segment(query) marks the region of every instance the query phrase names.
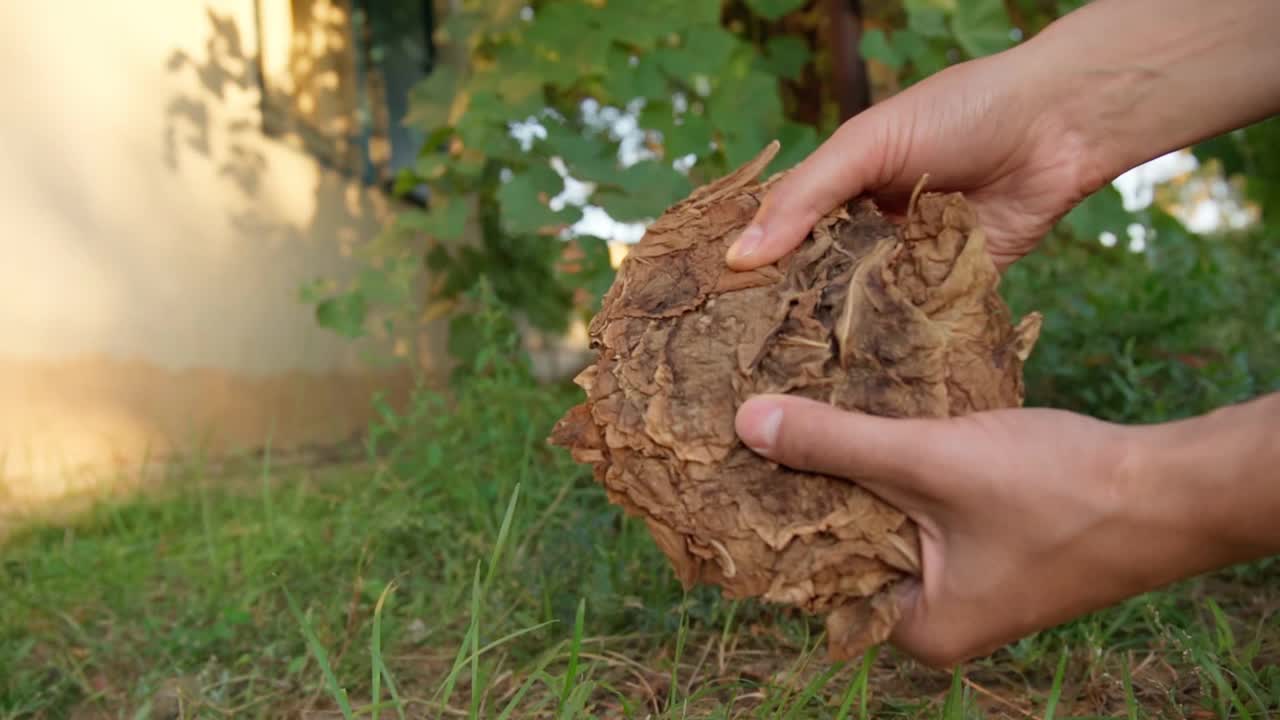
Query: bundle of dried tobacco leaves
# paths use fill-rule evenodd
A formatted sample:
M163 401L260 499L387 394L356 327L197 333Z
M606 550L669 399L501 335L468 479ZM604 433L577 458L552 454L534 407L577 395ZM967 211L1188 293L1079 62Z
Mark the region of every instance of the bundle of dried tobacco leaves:
M971 209L960 194L916 194L904 225L891 222L868 200L854 201L822 218L800 247L772 265L748 272L731 272L723 261L728 246L750 220L768 187L782 175L756 182L779 148L776 141L742 169L698 189L659 218L628 254L588 331L598 359L575 379L588 396L555 426L550 442L570 449L577 462L589 463L612 501L644 520L685 586L712 582L733 597L758 597L827 616L829 657L845 660L886 639L898 617L888 591L895 582L921 572L915 524L850 480L780 468L742 445L734 431L735 411L746 398L759 393L790 393L885 417L942 417L1023 403L1022 365L1039 335L1040 315L1031 313L1016 326L997 289L999 278Z

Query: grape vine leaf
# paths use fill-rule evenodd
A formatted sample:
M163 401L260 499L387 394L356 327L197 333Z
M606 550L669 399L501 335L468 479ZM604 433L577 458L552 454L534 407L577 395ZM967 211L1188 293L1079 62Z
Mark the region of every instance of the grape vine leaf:
M650 54L633 54L625 49L615 46L610 50L607 69L607 80L604 88L612 101L619 106L624 106L636 98L652 99L665 98L668 94L668 85L656 59Z
M737 37L718 26L698 26L688 30L680 47L661 48L654 53L663 69L672 77L686 81L696 75L703 74L714 77L722 71L733 53L741 44Z
M621 222L630 222L656 218L669 206L692 192L692 186L687 177L678 172L667 163L651 159L639 162L616 174L611 184L600 188L590 198L601 205L611 217Z
M367 306L364 296L356 290L325 299L317 305L315 313L318 324L348 338L358 338L364 334L364 324L367 313Z
M877 61L893 69L898 69L903 65L904 60L890 42L883 30L879 28L871 28L863 34L860 44L860 52L864 59Z
M956 4L952 20L952 32L957 42L966 53L975 58L993 54L1012 47L1014 43L1011 33L1013 28L1003 0L965 0Z
M568 172L579 181L596 182L610 178L617 170L616 154L610 152L612 145L600 142L597 137L587 136L581 130L550 121L544 121L543 125L548 132L544 142L551 155L558 155L564 163Z
M403 211L397 215L395 222L400 229L421 232L435 238L443 240L456 239L463 234L468 213L467 204L458 198L453 198L443 195L434 195L429 210L410 209Z
M768 20L777 20L785 15L798 9L805 5L805 0L747 0L747 5L758 15Z
M559 211L552 210L548 202L563 190L563 180L555 170L544 164L535 164L523 172L516 174L508 181L500 186L496 193L501 209L503 230L515 235L528 235L541 233L545 228L573 224L581 217L580 209L568 206Z
M928 0L906 0L904 4L907 14L907 27L925 37L936 38L945 38L950 36L946 26L946 11L935 2Z
M816 129L811 125L787 122L781 128L777 134L777 139L782 147L764 173L769 174L787 169L797 164L814 151L819 146L819 139Z
M720 132L719 140L724 152L726 161L730 167L738 167L750 160L773 139L783 120L783 109L781 99L777 91L777 80L770 75L758 72L750 72L744 75L722 78L720 86L708 100L709 119ZM744 98L752 98L752 112L743 112L742 103Z
M797 79L809 61L811 53L805 42L798 37L791 35L783 35L769 39L765 53L760 59L762 67L776 76L788 79Z
M1126 234L1128 226L1134 222L1134 217L1124 206L1123 199L1118 190L1112 185L1107 185L1087 197L1067 214L1063 219L1065 223L1080 240L1087 241L1096 241L1103 232L1110 232L1122 238Z

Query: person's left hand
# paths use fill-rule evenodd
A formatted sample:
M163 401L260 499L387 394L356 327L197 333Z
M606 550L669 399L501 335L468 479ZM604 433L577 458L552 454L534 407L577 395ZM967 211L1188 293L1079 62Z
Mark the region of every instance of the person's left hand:
M1192 536L1179 537L1176 511L1166 511L1160 499L1141 496L1128 469L1130 441L1142 431L1063 411L1035 409L989 411L948 419L891 419L842 411L821 403L790 396L760 396L745 402L736 417L737 432L747 446L784 466L851 479L904 512L921 528L922 580L905 585L901 597L903 617L889 641L931 667L944 667L994 651L1007 643L1172 581L1195 548Z

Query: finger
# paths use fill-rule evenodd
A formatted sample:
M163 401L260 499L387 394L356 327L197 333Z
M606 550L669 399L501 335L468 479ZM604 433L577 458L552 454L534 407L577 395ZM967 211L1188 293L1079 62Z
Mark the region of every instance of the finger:
M894 154L882 107L875 107L855 116L844 124L816 150L795 167L769 191L750 224L729 249L726 261L731 269L747 270L771 263L797 247L821 217L850 198L884 183L887 159Z
M735 427L744 444L763 456L791 468L848 478L902 509L919 506L923 481L928 465L929 434L938 432L938 424L924 419L891 419L842 410L820 402L785 395L762 395L750 399L741 406L736 416Z

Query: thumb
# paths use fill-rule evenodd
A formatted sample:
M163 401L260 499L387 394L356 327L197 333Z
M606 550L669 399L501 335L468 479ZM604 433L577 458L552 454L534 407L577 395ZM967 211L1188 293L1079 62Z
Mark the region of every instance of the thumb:
M745 444L760 455L793 469L820 473L851 480L903 510L921 507L929 444L925 437L938 426L929 420L887 418L841 410L824 403L787 395L761 395L749 399L740 407L735 420L736 431Z
M853 117L770 189L751 222L729 249L725 262L734 270L750 270L773 262L798 246L821 217L850 198L857 197L865 191L879 188L890 175L888 160L894 153L883 106L875 106Z

